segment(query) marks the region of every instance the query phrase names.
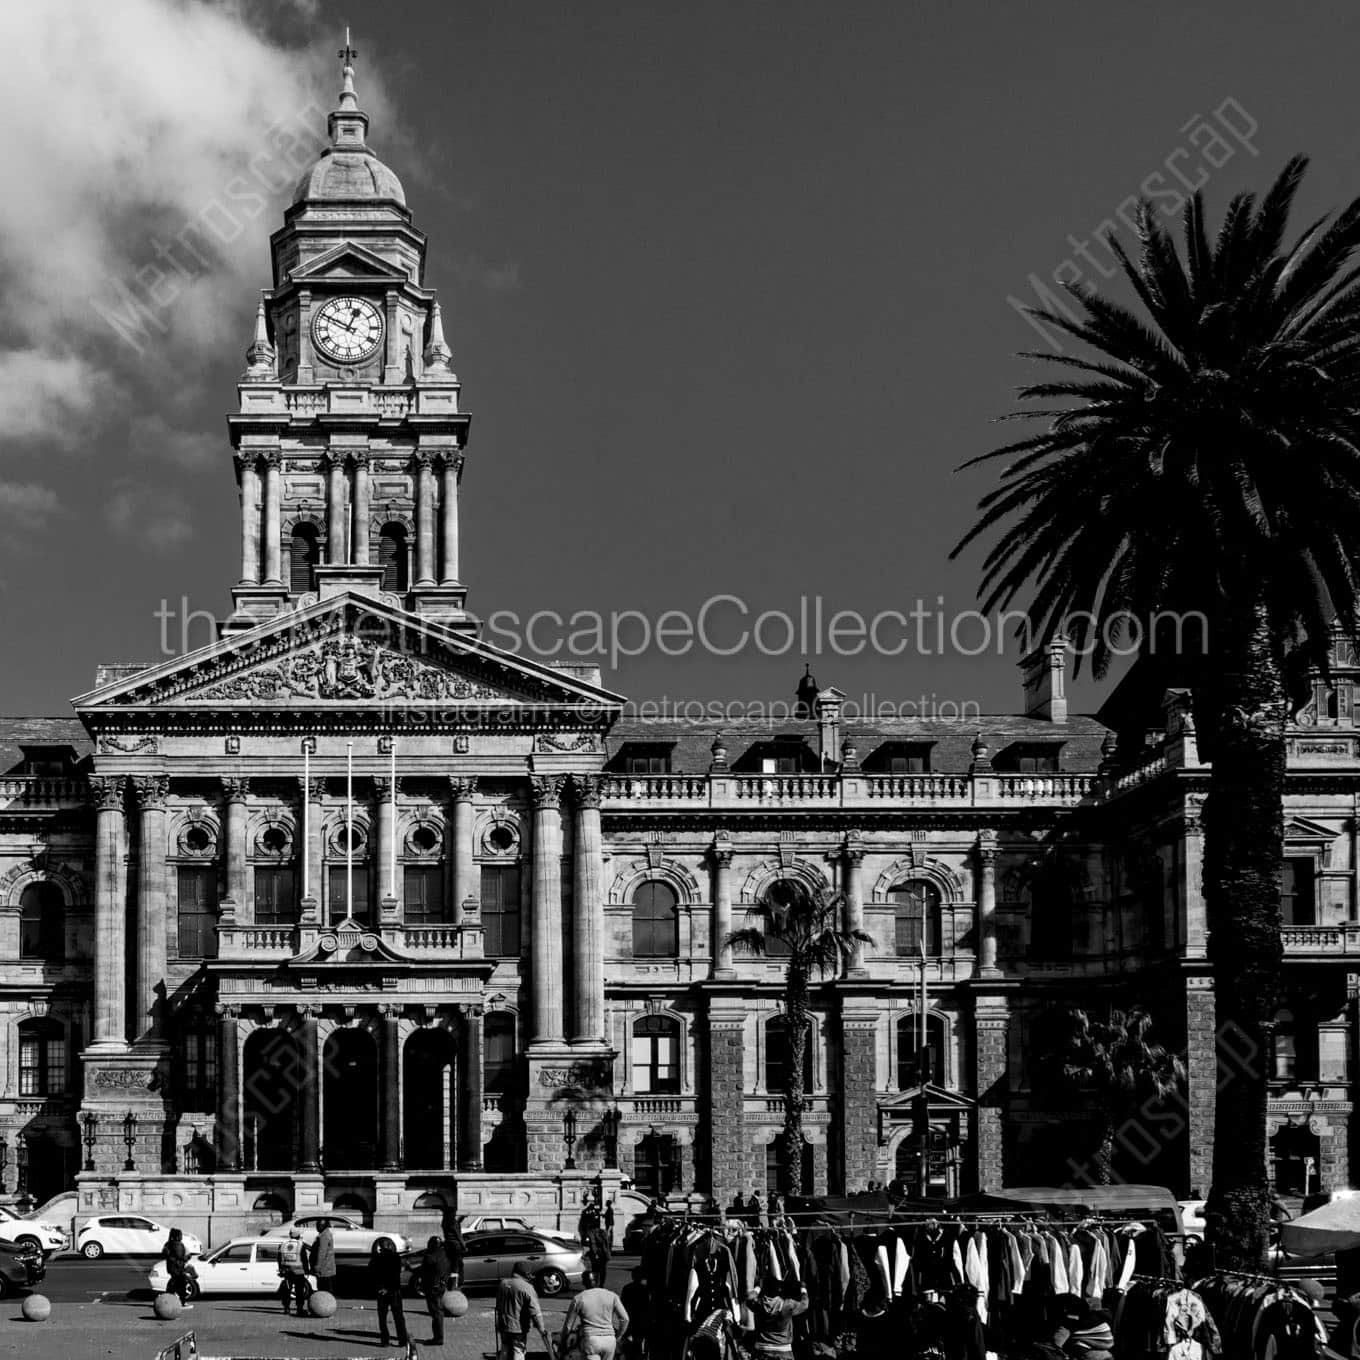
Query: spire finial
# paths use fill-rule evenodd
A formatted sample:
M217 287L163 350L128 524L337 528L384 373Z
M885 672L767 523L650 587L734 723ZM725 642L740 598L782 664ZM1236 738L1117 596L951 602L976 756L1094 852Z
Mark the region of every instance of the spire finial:
M246 353L248 368L243 376L249 379L269 380L275 377L276 351L268 336L268 326L265 300L262 292L257 311L253 340Z
M349 26L345 31L345 45L337 54L342 64L342 88L339 105L340 109L357 109L358 105L354 85L354 62L360 54L352 47Z
M449 375L452 352L445 339L443 330L440 304L436 300L432 308L429 339L423 354L426 375Z

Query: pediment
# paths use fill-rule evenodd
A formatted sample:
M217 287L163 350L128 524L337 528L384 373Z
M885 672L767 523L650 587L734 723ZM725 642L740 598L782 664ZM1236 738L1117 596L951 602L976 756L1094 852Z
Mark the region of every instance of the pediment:
M975 1102L968 1098L931 1083L925 1088L929 1109L936 1113L952 1111L968 1112L974 1108ZM921 1087L917 1087L898 1093L879 1101L878 1107L881 1114L910 1115L921 1092Z
M408 282L406 275L389 261L360 245L345 242L290 272L290 281L295 285L323 282L389 282L399 285Z
M93 716L102 711L189 709L349 709L399 703L405 707L583 709L600 713L618 710L622 698L565 672L522 658L370 600L346 596L285 615L190 654L131 675L73 701L78 711Z
M366 929L354 920L346 920L320 935L315 946L306 950L289 960L290 966L321 964L351 966L358 964L385 964L410 962L398 954L375 933Z
M1285 842L1304 842L1329 844L1334 841L1338 833L1333 828L1300 816L1291 816L1284 822L1283 837Z

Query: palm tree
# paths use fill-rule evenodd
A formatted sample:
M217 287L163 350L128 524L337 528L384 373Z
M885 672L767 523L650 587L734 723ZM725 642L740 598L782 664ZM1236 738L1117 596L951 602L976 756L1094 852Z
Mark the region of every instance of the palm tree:
M1055 1092L1086 1096L1094 1101L1100 1118L1100 1138L1091 1162L1095 1184L1108 1185L1114 1181L1113 1161L1117 1134L1149 1107L1181 1092L1187 1075L1182 1059L1151 1039L1152 1019L1140 1005L1126 1011L1111 1010L1106 1019L1094 1018L1080 1008L1058 1006L1047 1017L1036 1065L1039 1078Z
M1060 366L1058 380L1022 387L1019 416L1043 420L1043 430L972 461L1009 458L998 487L981 499L979 520L953 552L1000 526L983 568L984 608L1006 607L1028 586L1030 638L1047 642L1064 631L1101 674L1136 620L1149 655L1147 624L1162 615L1200 619L1209 659L1192 680L1192 704L1202 752L1213 764L1202 820L1205 841L1203 877L1222 1057L1235 1050L1218 1083L1211 1211L1218 1213L1216 1239L1222 1264L1251 1267L1266 1251L1268 1224L1265 1133L1267 1028L1278 1005L1282 968L1279 897L1289 677L1299 665L1325 666L1334 616L1354 633L1360 518L1360 273L1351 266L1360 237L1360 200L1306 228L1292 246L1284 245L1289 213L1307 163L1293 158L1263 198L1235 195L1211 243L1199 194L1185 209L1183 255L1146 202L1141 204L1138 259L1110 242L1140 307L1126 307L1082 285L1070 289L1083 313L1076 319L1037 309L1035 318L1089 347L1092 356L1029 354Z
M745 913L753 925L731 932L724 943L731 948L744 949L758 955L766 954L769 941L778 941L787 951L784 998L789 1040L789 1060L786 1071L783 1135L788 1194L802 1195L803 1116L805 1111L804 1065L810 1027L810 982L814 972L821 978L840 972L849 962L856 943L873 944L872 937L862 930L843 928L844 894L830 894L819 888L810 891L794 881L780 880L767 892L765 901Z

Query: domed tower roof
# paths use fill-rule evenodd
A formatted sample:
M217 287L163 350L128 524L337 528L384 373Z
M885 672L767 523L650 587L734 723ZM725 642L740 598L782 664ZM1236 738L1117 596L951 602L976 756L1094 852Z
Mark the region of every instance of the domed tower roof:
M404 190L396 174L378 159L365 140L369 122L367 114L360 110L354 87L354 60L358 54L350 45L347 29L345 47L338 53L342 63L343 82L338 106L328 117L329 146L322 150L317 161L300 180L293 198L294 203L318 200L386 200L405 206Z

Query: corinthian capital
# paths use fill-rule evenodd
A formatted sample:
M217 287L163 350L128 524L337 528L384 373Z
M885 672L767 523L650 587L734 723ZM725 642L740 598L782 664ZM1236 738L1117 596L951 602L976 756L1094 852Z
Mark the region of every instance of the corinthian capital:
M140 809L144 811L164 809L169 788L169 779L166 775L134 776L132 782L134 797Z
M96 775L89 778L89 799L98 810L122 810L128 779L124 776L106 776Z
M245 801L249 792L249 779L242 777L225 777L221 780L224 799L228 803Z
M535 808L540 810L559 809L565 783L565 775L540 775L531 777L531 794Z
M599 809L601 802L602 782L599 776L573 775L571 781L573 798L577 807L583 809Z
M449 789L450 797L453 802L470 801L477 795L477 778L457 776L449 778Z

